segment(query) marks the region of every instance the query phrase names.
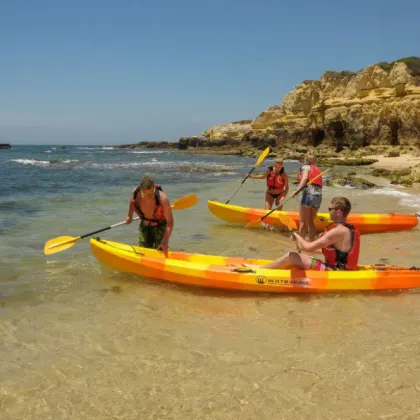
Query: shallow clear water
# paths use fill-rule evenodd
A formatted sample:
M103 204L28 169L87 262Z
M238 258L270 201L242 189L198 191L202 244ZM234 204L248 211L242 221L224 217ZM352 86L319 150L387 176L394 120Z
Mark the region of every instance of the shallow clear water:
M101 148L24 146L0 151L0 258L0 419L140 419L208 418L213 419L416 419L420 417L420 327L420 293L416 291L373 293L339 293L311 296L279 296L223 292L184 287L119 273L100 265L91 254L87 238L67 251L44 257L42 248L47 240L64 235L76 236L117 223L125 217L131 190L146 172L160 182L172 200L194 192L201 201L193 208L175 213L175 230L171 239L171 249L222 255L275 258L293 247L291 241L281 234L229 225L215 218L207 209L207 199L226 201L256 160L238 157L181 155L168 152ZM385 184L374 193L347 188L326 188L322 209L326 209L330 196L345 195L351 199L355 212L420 212L420 195L415 191ZM418 228L412 231L363 236L361 263L385 262L419 266L420 236ZM231 202L235 204L260 207L263 200L263 181L248 180ZM134 223L105 232L102 237L131 244L136 242L137 227ZM297 162L286 162L286 169L291 173L297 169ZM297 201L290 200L286 209L297 209Z

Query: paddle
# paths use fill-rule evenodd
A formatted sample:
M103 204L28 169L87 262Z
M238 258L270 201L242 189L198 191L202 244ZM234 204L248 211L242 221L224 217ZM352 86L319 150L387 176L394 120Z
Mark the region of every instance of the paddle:
M58 237L50 240L45 244L44 249L44 255L50 255L59 252L63 251L73 246L78 240L83 239L87 237L113 228L127 223L124 221L89 233L78 237L64 236ZM174 210L183 210L191 207L195 205L198 201L197 195L192 194L175 200L171 207ZM139 219L138 217L133 219L134 221Z
M298 229L296 223L290 216L279 214L279 218L282 223L288 227L289 231ZM315 177L298 190L297 190L295 194L286 199L281 205L283 206L287 201L296 196L304 189L309 185L313 183L317 178L328 172L332 168L329 168ZM274 208L265 215L259 219L248 222L245 226L245 228L256 227L267 217L278 209Z
M241 187L252 172L259 166L269 153L270 152L270 148L268 146L262 153L259 157L256 163L255 163L253 167L245 177L232 196L227 200L225 204L228 204L230 201Z

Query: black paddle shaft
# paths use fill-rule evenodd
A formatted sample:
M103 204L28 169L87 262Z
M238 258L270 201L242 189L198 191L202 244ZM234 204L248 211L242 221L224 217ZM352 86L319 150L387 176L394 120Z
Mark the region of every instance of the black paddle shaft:
M101 229L95 231L81 236L79 237L82 239L95 234L98 233L108 230L112 228L112 226L108 226L108 227Z
M241 183L236 190L232 196L227 200L225 204L228 204L233 197L234 197L236 193L241 187L251 174L254 171L255 167L253 167L242 181Z

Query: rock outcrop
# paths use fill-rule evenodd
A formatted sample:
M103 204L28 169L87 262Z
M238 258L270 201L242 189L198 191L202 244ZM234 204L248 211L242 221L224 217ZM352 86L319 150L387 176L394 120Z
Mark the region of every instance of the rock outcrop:
M294 149L297 145L317 147L321 145L333 147L336 153L346 148L353 150L370 145L412 146L420 147L420 57L410 57L390 63L379 63L357 72L338 72L328 71L318 80L307 80L296 86L294 90L287 94L281 104L271 107L264 111L252 121L248 120L212 127L203 133L203 138L211 141L203 147L210 147L213 140L217 145L223 140L261 148L270 145L274 148L289 148Z
M157 149L171 149L176 148L178 147L178 143L174 142L160 141L153 142L155 141L143 141L145 142L141 142L134 144L115 145L112 147L118 148L137 149L135 148Z

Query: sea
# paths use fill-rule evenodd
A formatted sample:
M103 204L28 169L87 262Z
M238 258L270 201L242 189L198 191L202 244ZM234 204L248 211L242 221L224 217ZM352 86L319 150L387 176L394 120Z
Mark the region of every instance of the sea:
M142 176L150 175L173 200L195 193L200 202L189 209L174 212L175 224L169 248L194 253L274 259L295 247L286 235L261 229L247 230L215 218L207 208L207 200L228 201L257 159L234 156L185 154L170 150L122 149L108 146L15 146L0 153L0 420L119 419L339 419L412 420L420 418L420 291L355 292L302 295L274 295L203 289L173 284L114 271L98 262L91 253L88 238L78 241L69 249L46 257L43 251L46 241L61 236L79 236L123 221L127 213L130 195ZM420 190L390 184L387 180L369 177L367 167L355 169L379 186L373 191L345 187L325 187L321 210L326 212L331 196L348 196L356 213L420 213ZM420 227L410 231L367 235L363 236L360 262L420 266ZM250 207L264 207L264 180L246 180L230 203ZM96 235L113 241L136 244L137 224L133 222ZM285 161L285 168L292 179L300 164L296 161ZM299 201L291 199L284 210L297 210ZM255 172L264 170L271 162L269 158ZM355 170L336 166L331 172Z

